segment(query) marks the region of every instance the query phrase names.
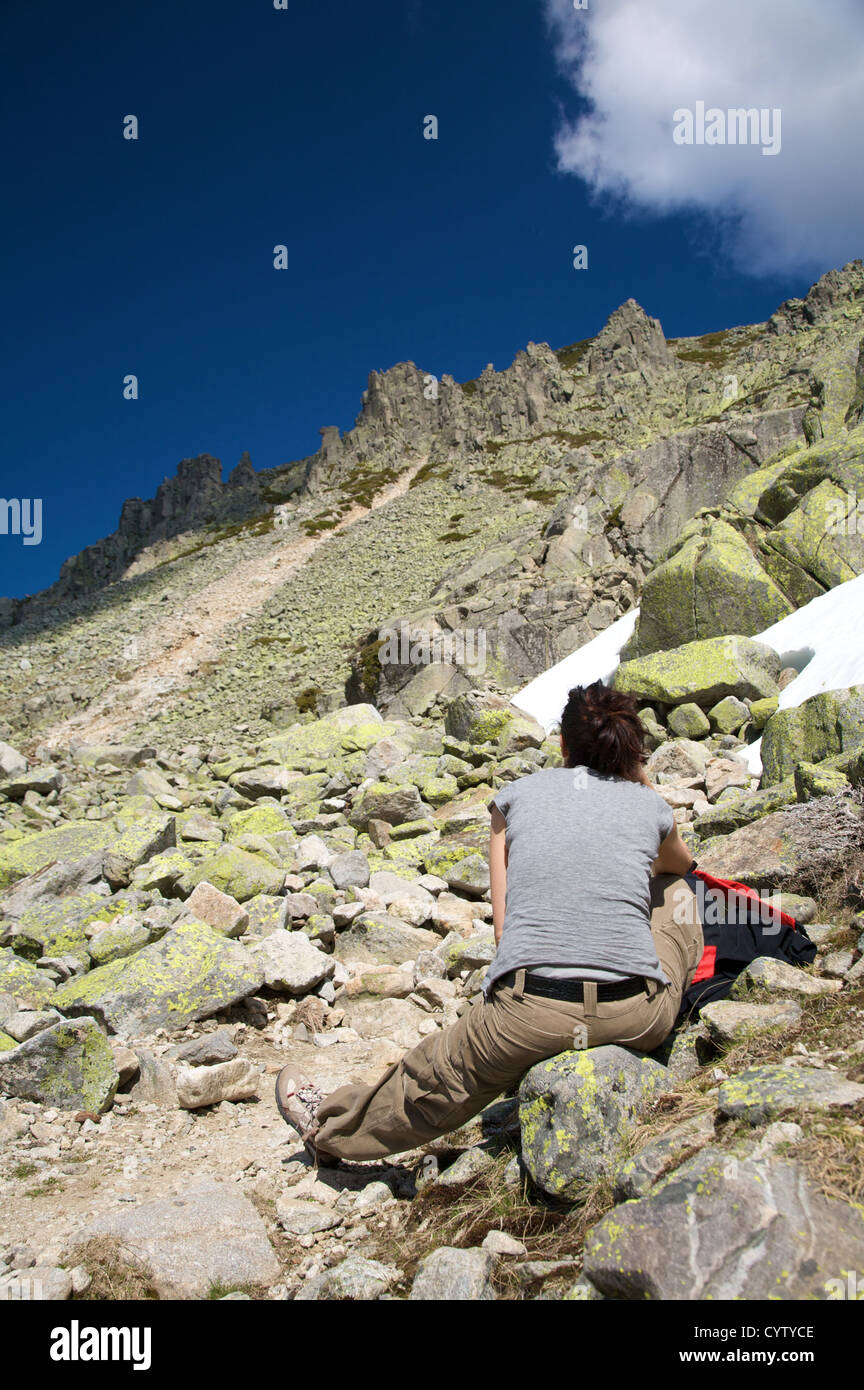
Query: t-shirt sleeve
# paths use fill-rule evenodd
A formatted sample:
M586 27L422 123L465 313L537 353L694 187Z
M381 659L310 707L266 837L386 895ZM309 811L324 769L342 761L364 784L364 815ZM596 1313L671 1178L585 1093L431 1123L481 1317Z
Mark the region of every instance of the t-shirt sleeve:
M488 800L487 806L490 811L494 805L506 818L514 797L514 783L510 782L499 788L495 795Z

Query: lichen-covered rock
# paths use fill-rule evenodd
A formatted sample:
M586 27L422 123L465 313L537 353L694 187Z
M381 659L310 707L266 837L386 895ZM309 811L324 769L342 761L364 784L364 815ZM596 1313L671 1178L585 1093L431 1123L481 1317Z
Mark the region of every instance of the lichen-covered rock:
M539 1188L576 1201L588 1183L613 1172L619 1160L622 1137L633 1119L650 1099L673 1085L668 1070L654 1060L613 1045L563 1053L533 1066L524 1077L519 1090L523 1162Z
M718 734L728 734L737 733L750 718L750 711L747 705L742 701L733 696L729 696L719 702L708 711L708 717L713 728Z
M788 1109L821 1110L850 1108L864 1100L864 1086L847 1080L837 1073L813 1067L772 1065L768 1064L749 1068L723 1082L718 1093L718 1108L721 1114L736 1118L741 1118L754 1125L772 1120Z
M672 705L693 702L706 710L731 694L743 700L769 697L778 693L777 681L780 671L780 659L773 650L764 644L742 636L723 636L687 643L680 647L620 663L613 680L613 687L648 702L657 700Z
M119 1082L119 1077L110 1044L94 1018L61 1020L22 1043L14 1051L0 1055L0 1092L63 1109L85 1110L98 1113L110 1105Z
M794 1161L738 1159L711 1146L683 1164L646 1197L617 1206L585 1235L584 1274L607 1297L624 1300L702 1301L827 1298L840 1271L864 1267L864 1216L852 1205L826 1198ZM670 1258L674 1251L686 1251L686 1258Z
M336 954L339 959L346 960L358 959L381 963L398 964L415 959L422 950L433 950L441 941L434 932L410 926L397 917L384 913L365 913L353 921L349 927L337 936Z
M615 1196L620 1201L636 1199L647 1194L666 1172L679 1166L681 1162L706 1145L714 1136L714 1114L706 1111L689 1118L647 1144L633 1156L622 1161L615 1174Z
M106 850L103 857L103 873L110 885L115 889L128 886L134 869L157 854L174 847L176 843L175 821L172 815L159 815L140 821L124 831Z
M62 985L51 998L52 1005L68 1016L91 1012L111 1029L132 1035L152 1033L156 1028L178 1029L195 1020L208 1017L255 992L263 984L264 970L243 947L202 923L184 922L170 929L159 941L151 943L133 956L113 961Z
M8 993L16 998L20 1005L31 1008L38 1008L46 1002L51 1001L55 992L55 985L53 980L29 961L25 960L6 946L0 949L0 992Z
M676 642L709 638L730 631L750 635L763 631L792 611L793 605L762 564L743 535L723 518L694 518L646 578L640 608L639 626L627 651L641 656L668 648Z
M73 864L104 850L117 838L117 831L110 822L96 821L76 821L0 846L0 889L28 876L57 860Z
M259 894L278 895L284 885L285 873L260 855L250 853L234 844L226 843L202 861L188 881L195 887L205 882L241 903Z
M778 887L789 881L806 863L809 855L810 838L801 822L781 811L760 818L705 846L697 858L700 868L720 878L742 881L757 890Z
M711 732L711 724L708 718L696 703L689 702L672 708L668 717L668 727L672 734L679 738L696 739L705 737Z
M401 785L382 781L372 783L364 788L350 815L351 824L363 830L371 819L381 820L394 826L421 818L425 809L417 787L412 784Z
M819 693L795 708L780 710L766 722L762 739L763 786L773 785L793 774L798 763L818 763L835 754L852 751L864 745L864 687L858 686L846 689Z
M131 918L120 918L107 926L89 940L89 957L96 966L103 965L115 960L132 955L149 943L150 935L147 929L139 922Z

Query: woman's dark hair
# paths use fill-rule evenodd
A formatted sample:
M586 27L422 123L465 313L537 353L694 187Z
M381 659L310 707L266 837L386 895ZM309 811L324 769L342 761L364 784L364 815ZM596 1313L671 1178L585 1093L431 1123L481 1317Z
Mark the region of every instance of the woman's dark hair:
M630 778L635 777L640 764L647 760L644 745L645 731L638 716L636 700L631 696L611 689L598 680L586 687L576 686L569 691L568 701L561 717L560 728L566 748L566 767L586 766L602 774Z

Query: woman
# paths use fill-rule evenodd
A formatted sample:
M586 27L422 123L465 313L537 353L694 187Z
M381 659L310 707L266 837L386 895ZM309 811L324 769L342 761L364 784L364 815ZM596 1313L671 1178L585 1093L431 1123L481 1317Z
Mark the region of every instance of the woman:
M693 863L668 806L650 784L645 770L644 733L633 698L597 683L571 690L560 724L564 767L542 770L505 785L491 799L490 876L496 951L480 997L453 1026L426 1037L371 1086L345 1086L325 1097L290 1065L277 1077L276 1096L281 1115L298 1130L311 1156L327 1167L343 1159L372 1159L413 1148L456 1128L517 1082L534 1063L572 1048L615 1043L647 1052L659 1046L670 1032L704 946L695 895L682 877Z

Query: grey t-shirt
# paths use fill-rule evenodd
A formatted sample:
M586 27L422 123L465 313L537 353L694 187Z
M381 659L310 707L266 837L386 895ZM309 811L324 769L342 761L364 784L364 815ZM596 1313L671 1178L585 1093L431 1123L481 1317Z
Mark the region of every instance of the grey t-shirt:
M518 968L569 967L574 973L603 978L639 975L669 983L658 960L650 933L650 874L661 843L675 826L672 810L656 791L643 784L577 767L545 769L505 785L490 801L505 815L508 858L506 909L501 940L483 986L487 994L496 978Z

